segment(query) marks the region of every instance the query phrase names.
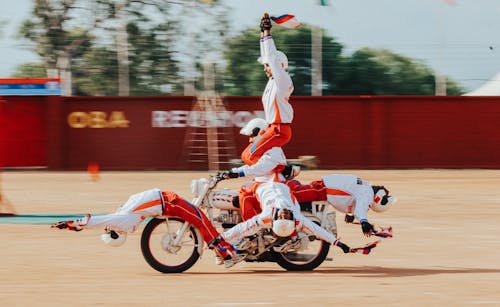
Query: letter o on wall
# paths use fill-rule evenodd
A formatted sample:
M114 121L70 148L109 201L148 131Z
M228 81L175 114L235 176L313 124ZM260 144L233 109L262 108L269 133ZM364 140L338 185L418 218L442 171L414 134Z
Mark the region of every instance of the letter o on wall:
M67 120L68 124L71 128L83 128L87 127L88 123L88 116L86 112L73 112L68 115L68 116Z

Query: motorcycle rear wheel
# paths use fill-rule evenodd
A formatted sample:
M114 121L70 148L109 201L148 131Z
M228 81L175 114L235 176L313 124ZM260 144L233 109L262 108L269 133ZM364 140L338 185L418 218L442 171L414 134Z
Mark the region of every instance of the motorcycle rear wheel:
M289 271L308 271L313 270L319 266L325 260L329 253L330 243L319 239L315 239L312 241L310 241L307 250L283 253L274 252L276 261L281 267Z
M198 238L193 227L190 227L184 234L178 245L171 244L175 238L179 229L185 221L177 218L166 217L154 218L149 221L142 232L141 239L141 251L147 263L156 270L163 273L180 273L192 267L200 257L198 250L198 244L203 244L203 242L198 242Z

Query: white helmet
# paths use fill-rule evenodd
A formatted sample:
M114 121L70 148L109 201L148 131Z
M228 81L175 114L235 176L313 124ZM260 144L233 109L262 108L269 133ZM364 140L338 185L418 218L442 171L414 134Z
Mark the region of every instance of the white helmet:
M285 70L289 69L288 68L288 59L286 55L281 51L277 51L276 56L276 57L282 65ZM265 64L269 64L269 57L260 57L256 60L261 64L263 65Z
M286 237L290 236L293 232L295 228L295 222L291 220L282 219L273 221L273 224L272 229L275 234L281 237Z
M114 247L118 247L124 244L127 238L127 233L125 232L118 232L111 230L101 235L101 239L108 245Z
M381 186L373 186L373 187L376 192L372 203L369 207L374 211L380 213L385 211L388 210L391 205L396 202L396 200L393 196L389 196L389 192L385 187Z
M291 211L287 209L282 208L275 210L275 214L273 216L272 229L275 234L281 237L288 237L294 232L295 228L295 221L293 215ZM288 217L284 218L281 213L282 213Z
M267 129L268 125L268 124L264 119L260 118L255 118L251 120L240 130L240 134L248 136L256 136L258 135L260 131Z

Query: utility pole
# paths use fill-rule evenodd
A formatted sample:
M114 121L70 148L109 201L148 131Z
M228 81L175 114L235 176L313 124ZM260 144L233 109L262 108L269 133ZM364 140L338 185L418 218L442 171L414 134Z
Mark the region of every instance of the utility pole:
M446 83L447 79L445 75L441 74L436 72L435 77L435 95L438 96L446 96L447 94L447 87Z
M115 7L117 19L117 28L116 39L117 51L118 73L118 91L119 96L128 96L130 91L129 76L129 63L128 40L127 26L126 5L126 1L115 3Z
M322 29L317 26L311 26L311 54L312 58L311 61L312 65L311 78L311 96L322 96L322 60Z

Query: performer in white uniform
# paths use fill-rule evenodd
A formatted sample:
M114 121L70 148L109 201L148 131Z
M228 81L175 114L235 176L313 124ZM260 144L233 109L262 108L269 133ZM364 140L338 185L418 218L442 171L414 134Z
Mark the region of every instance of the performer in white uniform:
M273 147L281 147L290 141L292 134L290 125L293 119L293 109L289 101L294 88L290 75L288 73L288 60L286 56L283 52L277 50L271 35L271 22L268 14L266 12L261 19L261 26L260 47L261 55L258 60L263 65L267 77L269 78L262 97L262 101L265 115L265 119L269 127L266 131L257 137L254 142L247 147L242 153L241 158L247 165L251 165L257 161L264 152Z
M363 233L369 237L373 232L373 225L369 223L367 213L369 209L378 212L383 212L389 209L396 200L394 197L389 195L389 191L383 186L374 185L352 174L333 174L324 176L320 180L311 182L310 184L302 184L295 179L287 183L290 187L294 195L300 203L315 201L322 201L326 200L340 212L346 213L345 221L350 224L356 219L361 223Z
M230 267L242 259L237 258L237 250L232 246L223 240L215 240L219 234L206 215L197 207L192 205L187 201L175 193L154 188L133 195L114 213L102 215L96 215L86 214L84 218L68 221L62 221L52 225L53 228L66 229L76 231L80 231L88 228L105 227L105 232L101 237L105 243L111 246L121 246L125 241L127 237L127 233L136 231L142 221L147 217L169 216L178 217L190 223L200 230L203 236L203 240L207 243L208 247L215 250L216 254L221 258L226 267Z
M282 236L289 236L296 230L305 230L330 243L339 246L346 254L350 251L349 247L340 241L331 233L327 231L302 215L299 204L295 200L291 193L290 189L285 183L285 178L281 172L282 172L286 164L286 158L281 148L277 147L273 147L264 153L260 159L252 165L246 165L233 169L225 174L227 178L235 178L243 176L251 176L255 177L251 190L257 195L258 202L261 207L258 214L250 216L243 222L238 224L222 234L221 237L229 243L237 244L245 237L253 234L263 227L272 227L274 232ZM255 134L259 133L264 124L262 119L253 119L240 131L243 135L251 132ZM244 217L246 209L243 200L239 205ZM288 216L284 221L282 216ZM279 212L284 209L285 214ZM252 136L249 141L252 142Z

